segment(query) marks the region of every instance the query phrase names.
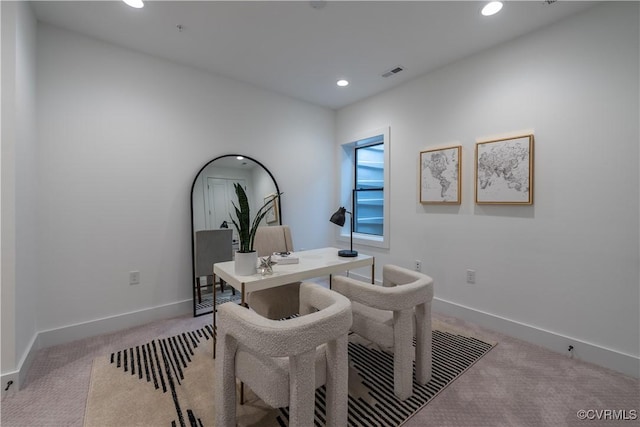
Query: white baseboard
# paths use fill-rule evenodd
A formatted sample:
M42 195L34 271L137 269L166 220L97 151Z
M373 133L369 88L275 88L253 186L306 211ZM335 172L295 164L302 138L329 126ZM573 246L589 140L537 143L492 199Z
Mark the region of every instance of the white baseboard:
M595 364L635 378L640 378L640 357L635 356L562 335L533 326L502 317L438 298L433 298L432 309L436 312L465 320L486 328L545 348L558 353L571 356L575 359ZM370 276L365 276L351 271L351 277L364 281L370 281ZM568 346L573 346L572 355L568 352ZM382 283L379 279L375 283Z
M640 358L635 356L562 335L509 319L498 316L438 298L434 298L432 305L433 311L465 320L486 328L548 349L555 352L571 356L568 350L568 346L573 346L572 354L573 358L598 365L636 378L640 378Z
M193 312L193 300L191 299L116 315L62 327L37 332L23 355L16 371L1 374L2 398L7 394L18 390L24 382L27 372L38 350L45 348L70 342L80 339L113 332L159 320L185 315ZM8 391L4 391L10 381L13 381Z
M640 378L640 358L535 327L434 297L433 311L462 319L474 323L491 330L529 342L568 356L567 347L573 345L573 358L596 364L636 378ZM36 353L39 349L141 325L154 321L189 314L193 309L192 299L117 315L39 332L35 335L22 358L16 371L1 374L2 399L8 394L18 390L24 381L27 372ZM363 275L351 273L352 277L365 281L371 280ZM10 380L12 385L5 391Z

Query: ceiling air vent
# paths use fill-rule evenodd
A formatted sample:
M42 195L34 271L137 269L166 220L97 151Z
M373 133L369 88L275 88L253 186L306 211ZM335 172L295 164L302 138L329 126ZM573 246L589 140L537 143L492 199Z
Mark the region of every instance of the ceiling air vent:
M382 77L389 77L393 75L397 74L404 70L404 67L403 67L399 65L387 71L382 74Z

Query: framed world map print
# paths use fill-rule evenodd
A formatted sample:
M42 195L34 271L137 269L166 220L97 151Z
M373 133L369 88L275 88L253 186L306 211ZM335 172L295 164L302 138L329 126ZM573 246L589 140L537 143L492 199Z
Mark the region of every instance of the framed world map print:
M475 194L477 204L504 204L529 205L533 203L533 162L534 138L533 134L519 136L476 143Z
M427 204L461 204L461 146L453 146L451 147L420 151L420 203Z

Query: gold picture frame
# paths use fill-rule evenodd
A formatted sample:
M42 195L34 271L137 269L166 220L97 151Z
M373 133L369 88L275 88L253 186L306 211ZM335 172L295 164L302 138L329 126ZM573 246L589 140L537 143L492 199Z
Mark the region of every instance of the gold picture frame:
M278 223L279 219L278 205L275 201L276 195L272 193L264 197L264 204L271 203L269 209L265 217L265 221L269 224Z
M534 134L526 134L517 136L492 140L477 142L475 152L475 204L528 205L533 204L534 155Z
M426 150L420 152L420 168L419 199L422 204L461 204L461 162L462 146L457 145Z

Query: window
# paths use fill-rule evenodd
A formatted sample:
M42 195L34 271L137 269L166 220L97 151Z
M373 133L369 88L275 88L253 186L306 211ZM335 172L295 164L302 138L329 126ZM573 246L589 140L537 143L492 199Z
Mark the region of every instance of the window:
M354 232L381 236L383 235L384 213L384 147L382 135L374 136L372 145L359 146L355 148L355 168L354 207Z
M340 205L346 207L348 211L353 211L354 227L354 244L388 248L389 244L389 152L389 132L388 128L369 132L342 145L342 159ZM350 221L341 230L340 240L348 240L350 229Z

